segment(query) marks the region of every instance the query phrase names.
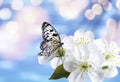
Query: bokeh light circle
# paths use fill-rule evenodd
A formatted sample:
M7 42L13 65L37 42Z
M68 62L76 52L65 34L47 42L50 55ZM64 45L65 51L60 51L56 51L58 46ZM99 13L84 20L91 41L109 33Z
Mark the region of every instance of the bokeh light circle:
M117 23L114 19L111 18L107 19L107 20L106 24L107 28L111 28L109 27L115 28L117 24Z
M110 2L109 1L108 5L103 7L104 9L104 10L108 11L112 10L112 3Z
M30 0L31 4L34 6L39 6L42 2L44 0Z
M91 9L87 9L85 12L85 17L89 20L93 20L95 17L95 15Z
M70 0L53 0L57 10L62 17L69 19L73 19L77 18L80 14L81 16L82 11L88 6L89 2L89 0L83 0L85 1L81 0L74 0L76 1Z
M104 6L107 6L109 2L108 0L98 0L96 1Z
M25 7L19 12L17 14L15 18L16 18L16 20L22 23L30 25L39 24L40 24L45 21L48 21L49 17L47 13L43 8L39 7L36 7L29 6Z
M12 14L11 11L9 8L2 8L0 11L0 19L5 20L11 19L10 18Z
M117 0L116 2L116 6L120 11L120 0Z
M12 21L11 21L6 24L6 28L5 28L7 33L9 33L9 34L14 36L17 35L19 27L20 26L16 23L18 22Z
M11 7L12 9L17 11L22 9L24 4L23 5L23 0L13 0L11 4Z
M96 3L96 5L95 3L92 7L92 10L95 15L100 15L101 14L103 10L101 5Z

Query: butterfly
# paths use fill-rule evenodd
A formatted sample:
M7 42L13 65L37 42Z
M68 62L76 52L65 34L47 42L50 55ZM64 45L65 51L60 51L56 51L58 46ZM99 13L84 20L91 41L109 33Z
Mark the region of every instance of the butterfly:
M42 35L43 41L41 43L40 48L42 51L37 55L40 56L44 56L47 57L55 55L54 54L57 50L59 48L64 44L60 42L62 41L61 40L59 35L55 28L50 24L48 22L44 22L42 25Z

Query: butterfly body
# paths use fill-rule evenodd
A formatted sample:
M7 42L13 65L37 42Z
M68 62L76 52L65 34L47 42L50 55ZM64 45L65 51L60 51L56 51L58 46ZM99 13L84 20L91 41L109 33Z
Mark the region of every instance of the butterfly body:
M44 40L41 44L40 47L41 51L42 50L39 54L39 56L44 56L49 57L50 56L54 56L54 54L58 48L59 48L64 44L60 42L62 41L61 40L59 35L53 26L46 22L44 22L42 26L42 36Z

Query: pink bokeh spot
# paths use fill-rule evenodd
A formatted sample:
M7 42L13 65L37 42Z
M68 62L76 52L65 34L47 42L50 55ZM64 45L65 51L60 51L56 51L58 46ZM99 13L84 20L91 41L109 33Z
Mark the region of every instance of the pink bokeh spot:
M2 58L16 60L20 60L25 58L27 56L23 54L27 53L30 49L29 48L31 47L34 41L41 38L41 26L44 21L49 21L49 17L46 11L43 9L39 7L34 7L28 6L30 7L25 7L20 11L18 12L13 20L14 21L10 21L2 26L2 29L0 31L0 55Z

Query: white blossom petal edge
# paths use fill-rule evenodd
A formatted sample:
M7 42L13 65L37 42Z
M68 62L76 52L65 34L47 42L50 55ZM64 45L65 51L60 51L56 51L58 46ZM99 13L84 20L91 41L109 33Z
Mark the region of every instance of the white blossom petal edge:
M115 77L118 73L117 67L120 67L120 59L119 50L120 50L115 42L110 42L109 44L106 40L102 39L98 39L94 41L95 43L99 48L99 50L100 48L102 52L105 60L104 61L103 65L102 63L102 68L104 72L105 77L110 78Z
M86 73L88 73L89 76L92 82L102 82L102 81L104 77L104 75L102 69L100 68L103 60L102 61L103 57L99 49L94 45L92 41L94 40L93 36L94 36L92 32L83 32L85 31L79 30L75 32L74 39L74 48L71 53L73 55L69 55L68 59L67 57L63 64L64 67L66 71L70 72L70 75L68 77L69 82L85 82ZM88 34L88 33L89 33L89 37ZM97 58L92 58L95 57ZM77 42L77 46L76 44Z
M100 59L102 59L102 56L100 56L101 54L100 55L98 51L97 53L93 54L89 53L89 54L88 58L87 56L81 56L79 60L77 59L79 58L73 57L71 58L69 57L65 60L63 65L66 71L70 72L70 74L68 78L69 82L84 82L86 74L87 72L89 76L90 77L92 82L99 82L97 81L101 82L102 82L102 81L104 77L104 75L102 69L101 70L99 66L102 66L98 64L102 64L101 63ZM96 58L100 60L98 61L99 60L95 60L95 58L91 58L92 56L90 55L96 55ZM73 55L78 53L74 52L73 51ZM78 55L82 55L80 54L82 53L78 54ZM86 53L86 52L87 51L83 52ZM92 51L88 51L90 52Z

